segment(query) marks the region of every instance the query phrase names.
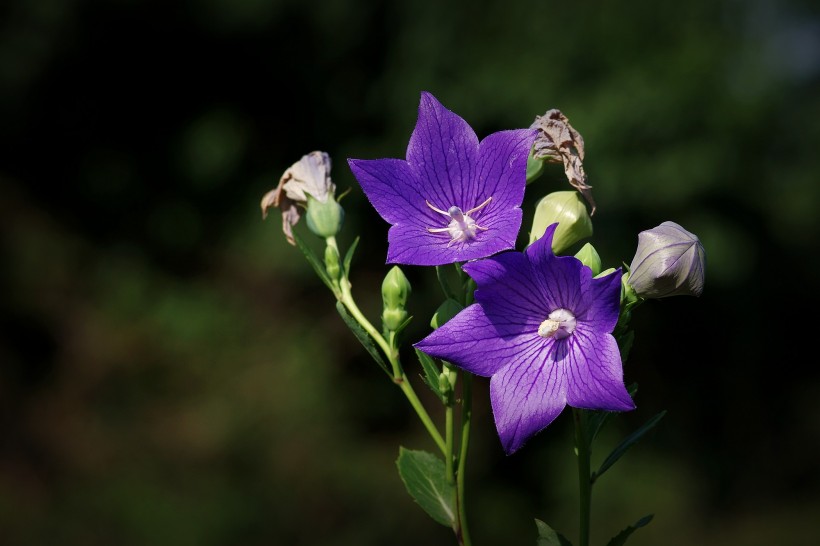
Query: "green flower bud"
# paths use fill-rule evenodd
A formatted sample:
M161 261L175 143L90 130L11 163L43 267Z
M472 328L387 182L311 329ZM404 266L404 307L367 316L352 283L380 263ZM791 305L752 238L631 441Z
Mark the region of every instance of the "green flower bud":
M326 270L331 279L335 281L339 279L340 274L339 253L335 246L327 245L325 249L325 255L324 255Z
M433 329L437 329L459 313L459 312L465 308L458 302L451 298L449 298L443 302L435 312L433 316L430 324Z
M550 193L539 201L537 205L530 234L530 244L541 237L549 225L557 222L558 226L553 236L552 247L554 253L559 254L578 241L591 236L593 232L591 219L586 206L576 191L569 190Z
M320 237L324 238L335 236L339 231L343 222L344 216L344 210L331 196L325 201L320 201L309 195L307 197L307 208L306 219L308 227L313 233Z
M628 283L638 295L644 298L660 298L678 295L687 295L700 296L703 289L705 273L705 251L698 237L671 221L666 221L655 228L640 232L637 251L629 268L630 272Z
M574 256L581 261L585 265L589 267L592 271L593 276L598 275L601 271L602 263L599 255L595 249L590 243L586 243Z
M382 284L382 297L385 308L392 309L404 308L408 297L411 292L411 286L403 272L399 266L393 266L385 277Z
M411 292L411 286L400 267L394 266L386 275L382 284L382 291L383 307L382 320L385 330L390 331L395 331L404 323L408 316L405 307L408 297Z
M526 172L526 183L528 184L540 177L544 170L544 160L535 158L532 151L528 157Z

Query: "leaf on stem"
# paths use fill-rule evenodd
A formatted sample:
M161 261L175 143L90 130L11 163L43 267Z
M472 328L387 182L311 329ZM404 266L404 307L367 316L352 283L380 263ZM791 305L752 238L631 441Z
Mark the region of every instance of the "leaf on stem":
M653 513L643 517L634 524L630 525L619 533L608 542L607 546L623 546L628 538L635 530L648 524L653 519Z
M621 458L627 450L635 444L665 416L667 410L664 410L654 416L638 429L622 441L607 457L596 472L594 472L591 478L593 483L598 478Z
M447 482L445 471L445 463L434 455L424 451L409 450L400 446L400 453L397 461L397 465L400 476L406 487L408 492L427 514L438 523L456 529L456 511L455 507L456 491L455 487Z
M423 380L433 392L443 401L445 398L439 387L439 377L441 373L441 369L437 366L431 357L417 349L415 349L416 354L424 372Z
M393 377L392 373L385 362L371 337L349 313L341 301L337 301L336 306L337 310L349 328L371 356L390 377Z
M345 275L349 274L351 261L360 239L361 238L357 236L351 245L346 253L343 261L344 273Z
M589 416L587 423L588 445L592 444L603 426L615 412L612 412L600 410L585 410ZM626 387L630 397L634 398L638 388L637 383L633 383Z
M536 546L572 546L571 542L565 537L553 529L544 522L536 518L535 521L538 532L538 537L536 542Z
M336 292L322 262L319 260L313 252L294 231L293 235L296 245L316 272L319 277L330 290Z

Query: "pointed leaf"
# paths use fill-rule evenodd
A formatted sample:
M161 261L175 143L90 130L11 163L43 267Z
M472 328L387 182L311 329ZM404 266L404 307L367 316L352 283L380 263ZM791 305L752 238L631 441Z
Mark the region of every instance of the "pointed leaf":
M536 542L536 546L572 546L568 539L554 530L544 522L536 518L535 520L538 532L538 537Z
M399 473L409 493L420 506L437 522L443 525L455 528L456 515L455 504L456 492L455 487L447 482L445 474L445 463L434 455L427 452L410 450L400 447L400 453L397 463Z
M371 356L390 377L393 377L392 373L382 357L372 338L349 313L342 302L337 301L336 306L337 310L349 328Z
M353 255L356 249L360 239L361 238L357 236L346 253L343 261L343 265L345 274L349 273Z
M328 288L335 292L330 278L326 271L324 264L318 259L314 253L294 231L293 236L298 248L301 251L316 273Z
M439 376L442 372L430 356L417 349L415 349L419 361L422 366L424 373L423 379L428 386L440 399L444 400L444 397L439 387Z
M666 415L666 409L653 417L638 429L622 441L607 457L592 477L593 482L621 458L626 451L636 443Z
M608 542L607 546L623 546L628 538L635 530L648 524L653 519L653 514L649 514L623 530Z
M588 441L590 446L604 425L612 415L617 413L601 410L586 410L589 416L587 421ZM627 388L630 397L634 398L638 388L637 383L632 383Z

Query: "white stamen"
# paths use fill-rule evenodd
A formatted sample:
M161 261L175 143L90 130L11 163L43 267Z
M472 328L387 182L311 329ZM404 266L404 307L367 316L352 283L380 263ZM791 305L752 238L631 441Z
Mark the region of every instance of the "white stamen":
M425 200L427 206L436 212L448 216L451 220L447 226L442 228L427 228L428 232L433 233L441 233L445 232L449 233L451 240L448 244L448 246L456 242L462 242L476 237L477 230L486 230L489 228L477 225L470 215L480 210L486 206L491 202L492 196L485 201L465 213L457 206L451 206L447 211L437 208L428 201Z
M538 335L545 338L553 337L558 340L566 338L574 332L576 325L576 320L574 315L570 311L560 308L549 314L548 318L539 325L538 331Z

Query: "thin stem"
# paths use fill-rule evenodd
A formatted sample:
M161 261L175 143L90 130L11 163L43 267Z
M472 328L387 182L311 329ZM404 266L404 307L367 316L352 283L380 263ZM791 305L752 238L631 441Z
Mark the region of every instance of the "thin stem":
M466 464L470 433L472 407L472 374L464 371L461 375L463 379L462 386L462 402L461 439L457 473L457 509L460 525L462 545L466 546L471 546L471 540L468 528L467 522L465 498Z
M575 439L578 463L579 495L579 512L580 516L579 527L579 546L589 546L590 534L591 500L591 492L592 486L590 472L590 448L587 431L587 417L584 410L573 408L573 414L575 426Z
M392 366L393 372L393 381L399 386L414 409L433 440L442 452L446 452L445 442L436 426L425 409L403 371L400 361L398 350L392 343L388 343L381 334L367 319L358 307L352 295L350 282L347 277L348 272L344 271L339 282L341 291L340 301L344 304L350 314L365 330L379 346ZM327 244L333 246L338 252L335 237L327 237Z
M451 403L446 405L445 414L445 475L449 484L454 485L456 480L455 479L453 464L454 454L454 429L453 406Z

